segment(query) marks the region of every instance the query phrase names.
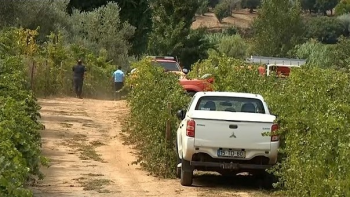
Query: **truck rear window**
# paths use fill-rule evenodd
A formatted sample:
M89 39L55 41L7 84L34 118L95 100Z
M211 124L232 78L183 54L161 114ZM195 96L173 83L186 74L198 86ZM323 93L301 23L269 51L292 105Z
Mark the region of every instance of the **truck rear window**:
M216 96L204 96L199 99L199 100L196 106L195 110L217 111L243 112L248 113L260 113L265 114L265 111L264 106L261 100L252 98L235 97L231 97L223 96L222 97Z

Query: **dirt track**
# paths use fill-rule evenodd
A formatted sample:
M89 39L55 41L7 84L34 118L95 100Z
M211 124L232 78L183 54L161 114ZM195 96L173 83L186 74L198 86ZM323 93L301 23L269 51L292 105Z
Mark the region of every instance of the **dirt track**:
M136 165L131 164L136 158L131 147L124 145L120 135L121 131L120 120L127 112L126 103L122 101L109 101L67 98L40 100L42 120L46 128L42 133L43 143L43 152L50 160L50 167L41 169L45 175L45 179L39 182L32 188L36 197L54 197L109 196L113 197L122 196L134 197L145 196L234 196L238 197L255 196L269 196L259 191L255 181L248 177L233 177L227 178L215 175L196 175L193 187L182 187L178 180L160 179L150 176Z

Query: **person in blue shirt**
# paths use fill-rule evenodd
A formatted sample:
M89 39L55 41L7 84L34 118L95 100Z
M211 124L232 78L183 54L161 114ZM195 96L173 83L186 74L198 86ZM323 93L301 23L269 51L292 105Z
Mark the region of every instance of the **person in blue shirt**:
M124 81L125 75L123 71L121 70L121 66L118 66L118 68L113 74L113 78L114 82L115 90L117 94L117 98L120 99L121 97L120 92L124 85Z

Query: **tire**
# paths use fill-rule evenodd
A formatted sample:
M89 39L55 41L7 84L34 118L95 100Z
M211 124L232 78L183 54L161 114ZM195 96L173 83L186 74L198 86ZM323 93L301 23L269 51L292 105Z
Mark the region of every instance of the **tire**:
M279 182L278 181L277 177L272 174L269 173L264 171L263 173L262 171L262 173L258 175L258 179L260 179L262 188L268 190L274 189L273 188L273 183Z
M190 167L190 162L185 160L182 160L181 173L181 181L180 181L182 186L191 186L193 182L193 170L191 166Z

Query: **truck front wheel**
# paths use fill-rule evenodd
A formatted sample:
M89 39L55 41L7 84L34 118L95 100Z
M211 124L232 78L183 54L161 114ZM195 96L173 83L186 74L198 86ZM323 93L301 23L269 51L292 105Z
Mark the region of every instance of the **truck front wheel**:
M184 186L191 186L193 182L193 169L191 165L190 166L190 162L183 159L182 158L181 173L181 185Z

